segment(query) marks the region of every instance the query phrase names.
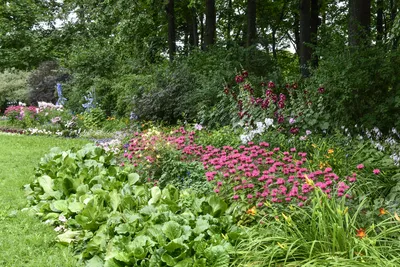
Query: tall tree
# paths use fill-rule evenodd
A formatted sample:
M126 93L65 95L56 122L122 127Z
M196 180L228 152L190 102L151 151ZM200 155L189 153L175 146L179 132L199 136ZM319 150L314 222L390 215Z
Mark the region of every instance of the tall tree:
M308 64L310 60L312 55L312 51L309 45L311 42L311 30L310 25L311 19L310 21L311 13L311 4L310 0L300 0L300 69L302 77L308 77L310 73L308 68Z
M349 0L349 45L355 47L364 44L368 44L370 40L370 35L371 13L371 0Z
M246 46L248 47L254 44L256 37L256 0L248 0L247 3L247 37Z
M175 19L174 4L174 0L169 0L167 5L166 6L166 11L168 19L168 41L169 61L173 61L175 53L176 53L176 38Z
M377 15L376 24L377 34L377 38L376 38L378 42L381 41L382 41L383 37L383 8L384 8L383 4L383 0L377 0Z
M320 11L320 5L319 0L311 0L311 5L310 30L310 34L312 49L312 53L317 45L318 37L318 27L320 23L319 13ZM318 66L318 57L314 54L311 61L312 68L313 66L314 68Z
M206 12L205 10L206 16L206 23L205 30L204 43L204 47L205 49L211 45L215 44L216 30L216 15L215 0L206 0Z

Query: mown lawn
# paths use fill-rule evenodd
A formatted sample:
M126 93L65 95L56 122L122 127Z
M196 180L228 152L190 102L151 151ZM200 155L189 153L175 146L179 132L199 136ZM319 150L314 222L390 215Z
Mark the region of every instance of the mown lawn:
M37 218L22 211L26 204L23 188L24 185L32 181L34 173L34 169L37 165L41 157L47 153L51 148L57 146L66 149L71 147L83 145L89 141L82 139L67 139L48 137L29 136L9 135L0 133L0 227L0 266L29 266L42 267L47 266L52 267L77 266L75 259L68 249L55 243L55 238L56 234L52 227L44 225Z

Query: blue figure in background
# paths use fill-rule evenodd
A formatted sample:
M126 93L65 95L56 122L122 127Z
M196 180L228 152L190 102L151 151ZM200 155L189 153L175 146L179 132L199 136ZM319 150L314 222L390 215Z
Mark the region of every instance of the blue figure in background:
M57 89L58 99L56 103L56 105L60 105L63 106L66 100L67 99L63 97L62 92L62 88L61 83L57 83Z

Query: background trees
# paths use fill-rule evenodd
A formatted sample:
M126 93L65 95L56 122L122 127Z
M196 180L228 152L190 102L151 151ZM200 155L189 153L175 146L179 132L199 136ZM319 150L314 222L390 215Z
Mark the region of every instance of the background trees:
M177 107L168 120L172 122L178 119L194 119L202 107L212 107L218 100L216 96L224 83L231 84L235 70L245 69L254 74L258 82L272 80L279 85L304 79L309 87L325 86L328 96L333 98L328 104L330 114L340 117L343 123L377 123L375 111L367 110L366 105L380 106L379 112L395 112L398 108L398 76L393 64L398 61L399 17L397 0L384 1L380 0L338 0L267 0L168 0L135 1L123 0L74 0L54 1L37 0L33 1L2 1L0 8L0 70L11 68L23 70L34 70L44 61L55 60L69 70L71 77L65 85L69 105L76 110L80 109L83 95L89 90L95 90L99 96L98 100L108 114L125 115L134 110L152 112L139 103L157 103L155 99L175 90L173 94L180 97L180 106L190 110L185 111ZM164 100L155 110L172 109Z

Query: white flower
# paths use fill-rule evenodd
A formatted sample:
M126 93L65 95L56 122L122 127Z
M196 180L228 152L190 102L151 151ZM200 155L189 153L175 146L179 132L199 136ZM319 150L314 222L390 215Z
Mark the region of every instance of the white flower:
M313 133L309 130L306 130L306 135L309 135Z
M265 120L265 125L268 127L273 125L273 119L267 118Z
M264 124L262 122L256 122L256 125L258 129L262 129L263 132L265 127Z
M293 124L297 121L293 118L290 118L289 120L289 124Z
M67 220L65 216L61 214L58 219L60 220L58 221L65 223Z
M194 129L195 129L199 131L201 131L203 128L204 127L200 124L196 124L194 125Z

